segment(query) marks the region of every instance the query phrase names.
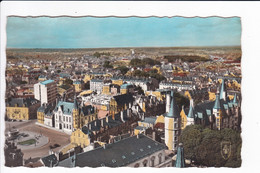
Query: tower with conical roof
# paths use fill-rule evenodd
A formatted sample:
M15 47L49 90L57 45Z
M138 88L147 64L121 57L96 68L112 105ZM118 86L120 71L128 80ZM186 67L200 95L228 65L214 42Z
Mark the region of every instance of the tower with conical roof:
M74 98L74 103L72 115L73 117L73 128L76 129L80 128L80 118L79 111L79 107L76 96Z
M175 165L175 167L180 168L186 167L185 166L185 164L184 153L183 145L184 144L180 143L177 149L177 155Z
M213 108L213 115L215 116L216 122L216 126L219 131L221 128L221 123L222 119L221 112L220 101L220 97L217 93L216 98Z
M180 112L174 98L173 91L171 91L171 99L170 108L169 112L165 114L165 143L169 150L177 151L176 150L177 148L178 138L180 134L181 125L181 121Z
M187 117L187 122L186 126L189 125L193 125L194 123L194 116L195 118L194 114L193 103L193 99L190 99L190 106L189 111Z

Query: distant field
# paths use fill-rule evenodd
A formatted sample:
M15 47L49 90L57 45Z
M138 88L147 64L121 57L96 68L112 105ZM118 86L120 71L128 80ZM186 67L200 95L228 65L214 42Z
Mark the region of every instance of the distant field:
M136 56L141 56L145 55L146 57L155 58L163 58L167 56L178 56L176 55L185 56L189 56L190 58L207 57L210 55L222 56L222 57L230 59L236 59L241 56L241 47L235 47L154 47L122 48L101 48L79 49L10 49L12 48L6 50L7 60L17 60L46 59L46 60L59 59L72 57L76 57L80 58L85 55L94 56L98 54L105 55L120 57L125 57L130 56L133 49Z

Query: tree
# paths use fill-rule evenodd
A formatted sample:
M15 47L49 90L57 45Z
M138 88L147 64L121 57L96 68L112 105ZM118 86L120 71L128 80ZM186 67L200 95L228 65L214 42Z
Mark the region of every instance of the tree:
M196 164L203 165L209 167L241 167L241 148L242 142L241 138L240 133L232 129L213 130L206 128L202 130L202 126L194 125L190 125L185 128L182 132L180 138L180 142L182 142L184 147L185 153L185 158L193 160ZM230 142L231 146L231 152L230 157L224 158L222 154L222 142Z
M124 75L127 73L129 69L125 66L119 66L117 69L118 71L119 69L123 76Z
M177 92L174 92L174 96L177 104L179 107L180 109L182 106L187 107L189 106L189 99L186 97Z
M183 130L181 135L180 138L180 142L183 143L184 148L185 152L185 158L196 161L197 151L202 139L202 133L201 135L202 127L201 125L191 125L189 126L188 126Z
M103 67L106 68L113 68L113 64L112 66L109 61L105 61Z

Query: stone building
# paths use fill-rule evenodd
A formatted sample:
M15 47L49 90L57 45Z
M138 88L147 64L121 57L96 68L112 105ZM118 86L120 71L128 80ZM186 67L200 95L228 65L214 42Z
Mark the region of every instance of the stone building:
M57 166L64 167L168 167L172 166L172 161L170 157L167 157L165 152L166 148L163 144L159 143L148 137L140 134L136 136L132 136L118 141L114 143L103 145L103 146L90 151L74 155L66 159L59 162Z

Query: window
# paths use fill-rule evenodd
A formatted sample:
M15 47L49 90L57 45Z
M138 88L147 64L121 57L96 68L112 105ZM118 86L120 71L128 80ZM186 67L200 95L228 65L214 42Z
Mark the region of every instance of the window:
M155 160L155 156L152 156L151 159L151 167L154 167Z
M66 117L66 122L68 122L68 117Z
M70 124L70 128L71 130L71 126Z
M139 167L139 163L137 163L133 166L136 168Z
M147 167L147 162L149 161L145 160L143 162L143 166L146 167Z
M65 116L63 116L63 121L65 121Z
M69 117L69 122L71 122L71 117Z
M158 156L159 160L159 164L161 164L162 160L162 155L161 152Z

